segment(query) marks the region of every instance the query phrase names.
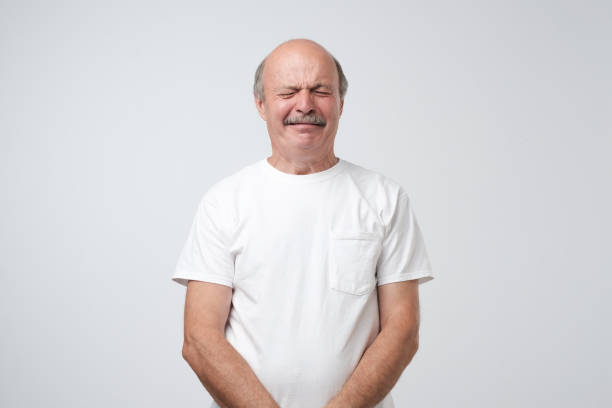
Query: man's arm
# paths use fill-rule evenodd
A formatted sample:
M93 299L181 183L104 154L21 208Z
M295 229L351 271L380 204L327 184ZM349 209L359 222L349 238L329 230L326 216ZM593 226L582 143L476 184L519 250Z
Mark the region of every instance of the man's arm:
M396 383L404 369L410 363L418 348L419 316L418 279L385 284L378 287L378 296L381 330L373 342L367 349L352 374L346 382L340 392L327 404L325 408L368 408L373 407L387 395Z
M182 355L197 375L201 382L213 398L222 408L243 407L262 407L279 408L277 404L256 376L246 361L226 339L224 333L226 323L231 305L232 293L232 288L224 285L200 281L189 280L187 288L185 307L184 340Z

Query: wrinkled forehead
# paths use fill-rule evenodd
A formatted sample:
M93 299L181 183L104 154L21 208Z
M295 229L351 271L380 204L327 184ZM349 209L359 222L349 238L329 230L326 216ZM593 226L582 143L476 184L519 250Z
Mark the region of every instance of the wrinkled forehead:
M320 53L313 55L306 55L298 53L292 53L279 56L272 56L266 63L264 73L264 82L272 87L276 87L288 85L295 86L314 86L314 84L324 83L330 86L336 85L338 80L336 67L332 58L327 54Z

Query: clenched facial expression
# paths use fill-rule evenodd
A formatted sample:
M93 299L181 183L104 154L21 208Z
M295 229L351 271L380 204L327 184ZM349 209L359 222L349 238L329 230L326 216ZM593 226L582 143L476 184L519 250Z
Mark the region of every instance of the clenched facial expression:
M266 60L263 75L264 101L256 99L256 105L260 115L266 122L271 141L276 148L293 155L305 150L313 150L320 151L331 150L337 130L343 104L339 92L339 78L333 58L324 50L317 46L307 43L282 45L271 53Z

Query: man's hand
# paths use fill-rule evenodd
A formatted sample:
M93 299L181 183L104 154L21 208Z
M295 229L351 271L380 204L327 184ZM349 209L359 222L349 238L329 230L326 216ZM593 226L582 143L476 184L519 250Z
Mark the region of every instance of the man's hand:
M403 371L412 359L418 348L419 314L418 287L418 279L382 285L378 287L379 314L381 325L381 330L373 342L367 349L357 366L339 393L329 401L325 408L369 408L374 407L388 394L395 384Z
M185 307L184 342L182 353L184 358L195 372L203 385L221 408L240 407L253 407L280 408L256 376L246 361L226 339L224 333L225 325L230 311L233 288L219 284L190 280L187 287Z

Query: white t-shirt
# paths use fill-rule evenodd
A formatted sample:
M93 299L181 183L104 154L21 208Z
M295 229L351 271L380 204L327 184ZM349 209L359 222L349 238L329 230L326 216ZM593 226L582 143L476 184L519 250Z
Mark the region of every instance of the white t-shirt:
M212 185L201 198L185 244L171 279L183 285L189 280L206 281L233 287L232 305L225 331L226 338L246 360L258 378L282 408L302 408L323 407L342 387L380 330L376 286L393 282L417 279L422 283L434 279L423 238L406 192L396 181L343 159L330 168L316 173L297 175L281 172L263 158ZM377 408L395 407L389 393Z

